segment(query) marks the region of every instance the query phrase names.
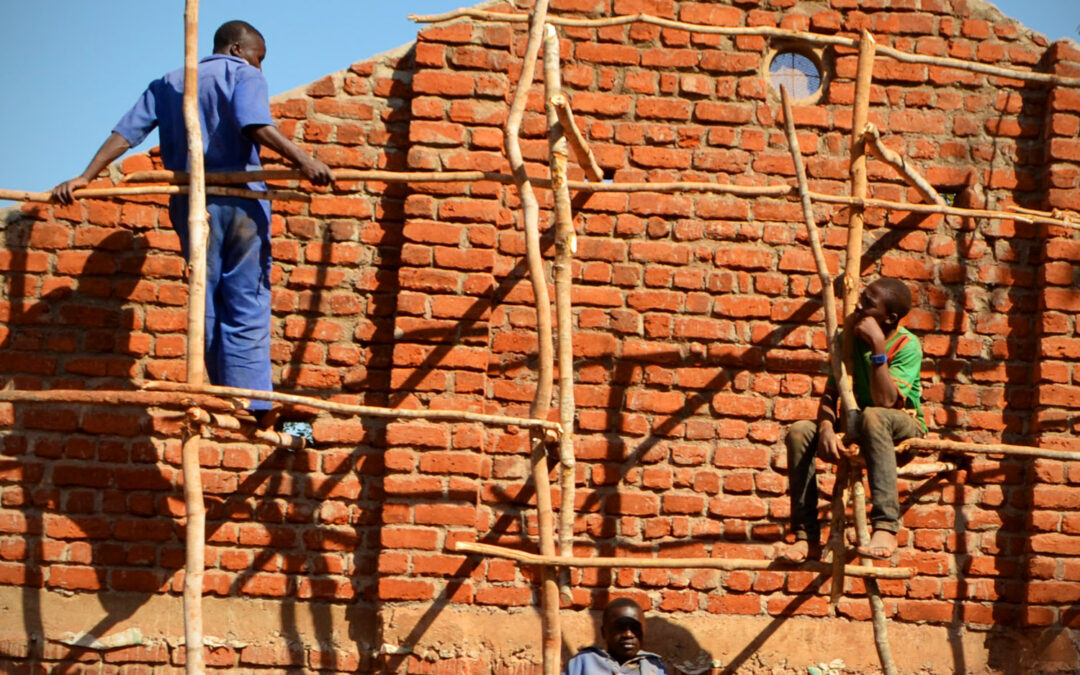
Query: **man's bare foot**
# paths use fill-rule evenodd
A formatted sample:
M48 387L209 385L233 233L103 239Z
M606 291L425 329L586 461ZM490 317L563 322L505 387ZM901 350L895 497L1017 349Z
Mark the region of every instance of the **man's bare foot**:
M897 541L896 534L885 530L875 529L867 546L862 546L858 547L857 551L860 556L880 560L890 560L897 549Z
M802 563L807 561L811 556L815 554L820 558L820 546L811 546L809 540L798 540L791 544L782 544L777 547L777 554L780 560L792 563Z

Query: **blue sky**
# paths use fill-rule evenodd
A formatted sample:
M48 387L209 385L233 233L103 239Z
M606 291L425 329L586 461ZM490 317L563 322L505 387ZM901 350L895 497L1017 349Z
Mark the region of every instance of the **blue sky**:
M0 147L4 148L4 161L0 163L0 189L43 190L82 171L101 141L150 80L182 64L183 0L107 0L97 3L74 0L0 0L0 22L6 33L0 41L0 88L5 100L0 109ZM202 54L208 53L213 30L227 19L242 18L256 25L268 39L268 56L263 67L273 93L286 91L414 39L418 27L406 18L409 13L436 13L475 3L462 0L203 0L200 17ZM1080 38L1080 0L1002 0L996 3L1002 11L1054 39L1065 37ZM156 134L142 145L143 151L156 142Z

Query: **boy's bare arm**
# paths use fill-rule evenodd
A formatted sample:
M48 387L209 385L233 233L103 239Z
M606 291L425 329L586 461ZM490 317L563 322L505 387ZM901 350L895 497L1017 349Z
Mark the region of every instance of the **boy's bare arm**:
M819 406L818 421L818 453L824 459L831 462L838 462L842 454L845 454L843 445L835 429L837 418L837 392L829 388L823 395Z
M888 362L879 365L871 364L870 369L870 393L875 407L896 408L899 401L899 393L889 371ZM857 321L854 328L855 334L863 341L870 346L873 354L884 354L886 349L886 335L878 322L871 317L863 317Z

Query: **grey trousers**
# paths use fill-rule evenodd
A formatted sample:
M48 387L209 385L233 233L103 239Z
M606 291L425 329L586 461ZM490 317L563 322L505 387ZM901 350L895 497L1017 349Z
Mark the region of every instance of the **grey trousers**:
M871 510L870 517L873 529L896 533L899 529L899 504L897 484L897 466L907 463L911 456L897 456L895 445L900 441L921 435L922 431L917 421L905 411L870 406L860 413L860 452L866 463L870 489ZM820 543L820 524L817 517L818 491L815 462L818 440L817 422L804 420L791 425L785 439L787 450L790 491L792 528L797 540L808 540L813 543Z

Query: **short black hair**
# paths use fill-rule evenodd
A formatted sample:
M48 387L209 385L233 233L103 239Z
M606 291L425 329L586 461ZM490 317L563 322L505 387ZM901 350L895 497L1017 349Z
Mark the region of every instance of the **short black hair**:
M604 610L605 616L611 611L624 607L632 607L636 609L639 614L643 616L643 610L637 602L631 598L627 597L618 597L607 604Z
M215 53L219 53L235 43L241 42L245 37L252 36L257 37L265 43L265 40L260 32L247 22L240 20L231 20L221 25L214 34L214 41L213 48Z
M872 283L882 291L881 296L886 310L901 319L909 313L912 305L912 295L907 285L901 281L891 278L880 278Z

